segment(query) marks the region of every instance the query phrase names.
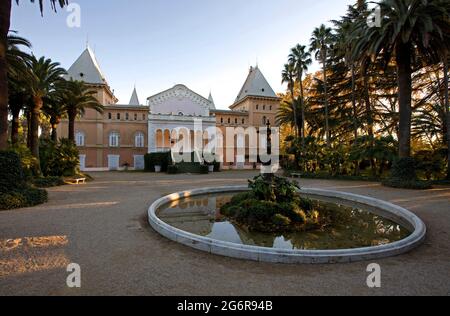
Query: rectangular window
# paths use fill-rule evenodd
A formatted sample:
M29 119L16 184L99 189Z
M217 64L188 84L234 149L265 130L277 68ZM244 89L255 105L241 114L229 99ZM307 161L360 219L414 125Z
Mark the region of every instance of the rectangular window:
M145 138L143 133L138 133L137 135L136 133L135 140L135 147L138 148L143 148L144 146L144 138Z
M119 147L119 138L120 138L118 133L111 133L109 139L109 143L110 147Z
M117 113L117 120L120 120L121 118L121 114L119 113Z

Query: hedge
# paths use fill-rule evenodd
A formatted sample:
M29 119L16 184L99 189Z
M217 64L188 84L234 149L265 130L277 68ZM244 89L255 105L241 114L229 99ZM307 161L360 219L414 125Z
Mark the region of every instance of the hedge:
M41 188L47 188L65 185L65 182L63 178L59 177L49 177L51 176L47 177L37 178L33 180L33 183L36 187Z
M6 193L13 190L16 190L24 186L25 186L25 178L19 155L17 153L10 151L2 151L0 154L0 193Z
M8 152L0 152L0 210L8 210L18 208L34 206L46 202L48 199L47 191L31 187L27 182L26 183L21 161L18 154L14 152L6 151Z
M37 205L44 203L48 201L48 194L46 190L30 187L25 187L18 191L11 191L7 193L0 193L0 210L9 210L18 208L29 207Z
M148 172L155 172L155 166L159 164L162 168L161 172L167 172L168 168L172 163L171 155L170 151L165 153L153 153L147 154L144 156L145 166L145 171Z
M422 190L432 189L432 185L430 182L418 180L416 170L417 164L414 158L401 158L396 161L393 166L391 172L390 178L383 181L382 184L387 187L397 188L401 189Z

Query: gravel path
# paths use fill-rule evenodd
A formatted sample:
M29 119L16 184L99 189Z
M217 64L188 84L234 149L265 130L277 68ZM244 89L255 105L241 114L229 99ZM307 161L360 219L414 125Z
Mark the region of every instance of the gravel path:
M408 254L378 261L382 268L382 289L369 289L366 285L366 267L370 262L362 263L330 265L280 265L241 261L202 253L164 239L153 231L146 222L146 212L151 203L161 196L178 191L207 186L244 184L256 174L252 172L225 172L207 176L170 175L157 175L138 173L92 173L96 180L86 185L58 187L50 190L50 202L34 208L0 212L0 295L253 295L450 295L450 187L438 187L433 190L422 192L388 189L374 183L309 180L300 180L301 186L333 189L381 198L407 208L420 216L428 226L429 231L426 243L418 249ZM82 270L82 289L69 289L66 285L68 263L78 263Z

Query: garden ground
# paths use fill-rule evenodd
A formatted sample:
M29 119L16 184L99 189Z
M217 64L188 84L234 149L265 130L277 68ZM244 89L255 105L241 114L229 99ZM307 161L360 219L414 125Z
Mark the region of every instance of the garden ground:
M0 295L262 295L450 295L450 187L437 187L428 191L413 191L385 188L376 183L315 180L299 180L302 186L332 189L366 195L386 200L410 209L424 220L429 230L425 244L408 254L378 261L382 268L382 289L369 289L366 284L368 262L330 265L282 265L242 261L207 254L188 248L165 239L153 231L146 222L146 212L151 203L161 196L178 191L207 186L246 184L248 178L255 176L255 172L224 172L211 175L175 175L135 173L93 173L95 181L85 185L56 187L49 190L49 203L33 208L0 212ZM66 267L71 262L81 265L82 289L69 289L66 284Z

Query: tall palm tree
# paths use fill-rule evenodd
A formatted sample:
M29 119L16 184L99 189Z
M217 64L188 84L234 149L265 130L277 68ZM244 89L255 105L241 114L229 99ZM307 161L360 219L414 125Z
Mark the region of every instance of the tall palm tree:
M65 82L60 83L62 84L57 84L54 91L48 95L44 100L43 112L49 119L51 130L51 139L54 143L58 141L57 130L58 125L60 124L62 119L66 114L66 107L64 103L65 83Z
M328 52L333 41L333 36L332 29L327 27L323 24L318 28L313 31L312 37L310 41L310 50L315 53L315 58L322 63L323 71L324 96L326 135L327 146L331 148L331 139L329 121L329 102L328 91L327 70L327 66Z
M299 126L297 118L298 118L296 105L295 100L295 64L294 64L290 62L290 63L284 65L284 68L282 72L282 83L287 83L288 85L288 89L290 92L292 100L292 106L294 118L294 125L296 133L299 133Z
M78 81L68 81L67 84L66 90L63 96L63 101L67 114L69 122L68 132L69 140L75 142L75 121L78 115L84 114L86 109L92 109L100 113L103 113L104 107L95 97L96 92L90 89L84 82Z
M444 62L443 60L444 66L444 94L446 115L447 133L447 149L448 153L447 162L447 179L450 180L450 114L449 93L449 74L448 76L449 68L449 54L447 51L444 55Z
M30 148L35 158L39 159L39 133L38 135L41 111L44 104L44 99L48 97L55 89L55 86L61 83L66 72L63 68L61 68L59 63L52 62L50 59L46 59L42 57L38 60L33 56L28 63L30 69L29 73L30 73L27 83L31 98L32 98L31 121L30 123L31 127L31 133Z
M8 73L9 97L9 111L12 115L11 134L11 141L13 145L18 143L19 120L19 116L28 98L28 94L26 90L26 85L23 79L27 74L27 66L26 61L30 56L19 49L20 46L24 46L30 48L31 44L26 39L13 35L8 35L8 47L6 57L8 68Z
M8 88L7 65L6 55L7 49L7 39L10 28L11 18L12 0L1 0L0 3L0 150L4 150L7 148L8 130ZM49 0L53 9L55 10L58 4L62 7L68 4L68 0ZM44 0L38 0L39 2L41 13L43 12L43 6ZM18 5L20 0L15 0ZM31 2L35 2L35 0L31 0Z
M417 54L426 57L434 62L439 61L439 52L448 51L450 44L450 27L449 23L450 2L446 0L384 0L378 3L381 10L382 22L380 28L370 28L361 21L357 24L355 35L357 42L354 48L354 55L363 58L368 55L374 59L381 54L388 63L394 55L395 57L398 79L398 91L400 115L399 128L399 156L402 158L411 156L411 131L412 109L412 75L414 71L414 58Z
M311 54L307 51L305 46L299 44L293 48L289 57L289 63L296 65L294 66L296 73L296 79L300 86L300 97L301 119L301 133L302 145L305 146L305 103L303 81L303 75L307 72L308 68L312 63Z

